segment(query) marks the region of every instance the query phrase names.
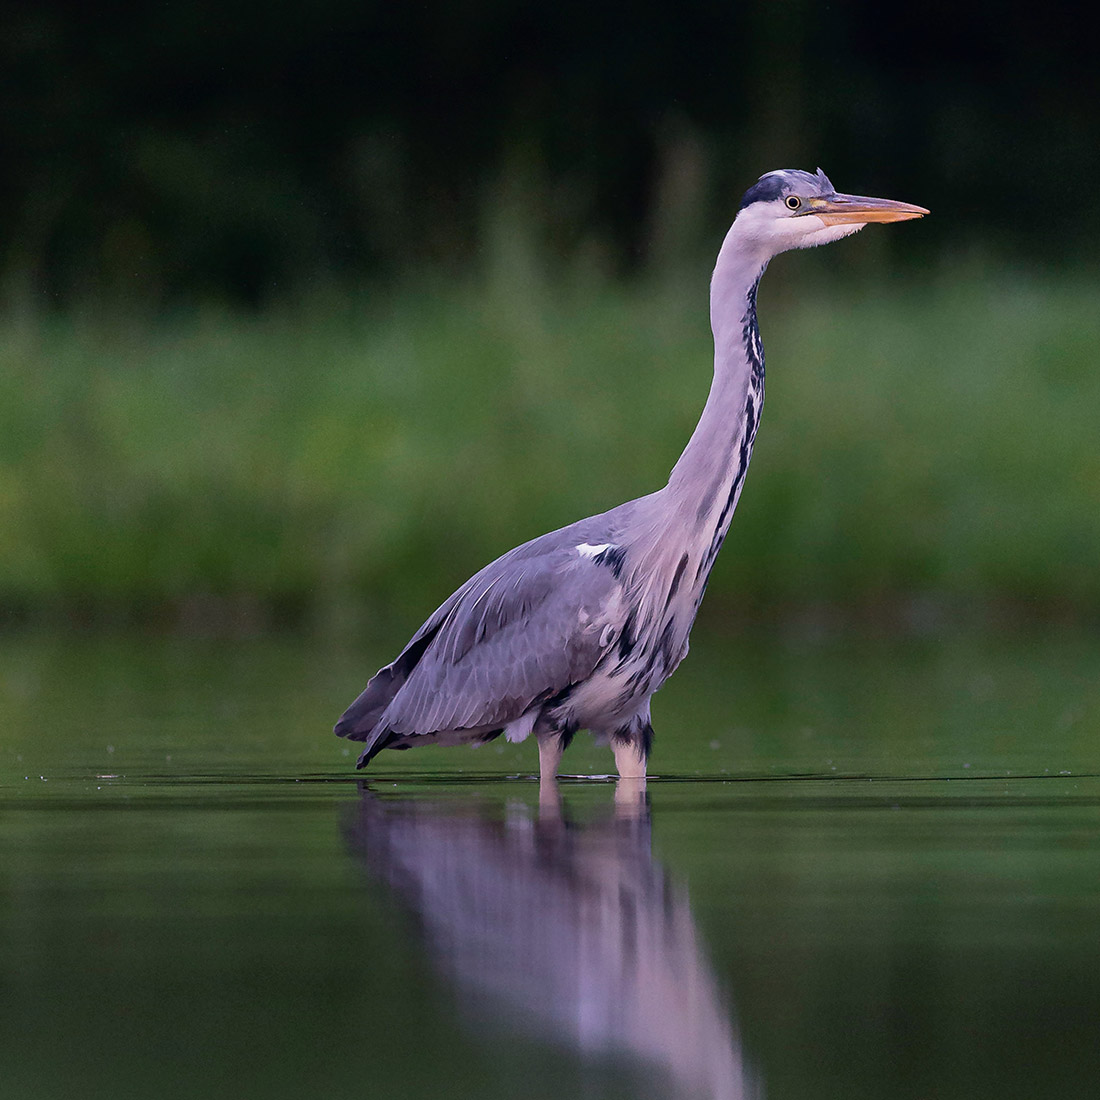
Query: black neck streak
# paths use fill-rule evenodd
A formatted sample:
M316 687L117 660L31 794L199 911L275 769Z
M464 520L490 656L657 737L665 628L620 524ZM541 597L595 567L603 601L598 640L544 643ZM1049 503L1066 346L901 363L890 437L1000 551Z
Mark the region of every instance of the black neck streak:
M762 398L765 372L763 347L760 338L757 317L757 294L760 278L759 276L749 289L746 298L746 311L742 318L742 339L745 353L751 367L751 386Z
M696 574L697 583L701 579L704 591L709 574L726 534L738 496L746 474L756 435L763 403L765 374L764 353L759 333L756 308L759 276L747 292L745 313L742 318L742 341L744 353L750 368L750 379L742 415L743 428L736 458L736 466L726 499L714 530L709 548L702 558Z

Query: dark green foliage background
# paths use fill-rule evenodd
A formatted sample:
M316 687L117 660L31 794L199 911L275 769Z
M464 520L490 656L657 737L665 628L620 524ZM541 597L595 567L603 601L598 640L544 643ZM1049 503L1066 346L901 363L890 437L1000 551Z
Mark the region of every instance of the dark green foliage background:
M926 629L954 619L1096 621L1100 613L1100 468L1097 464L1100 209L1091 197L1100 162L1100 71L1075 20L1012 5L747 3L461 4L60 3L8 3L0 44L0 610L6 619L345 629L386 618L403 632L471 571L518 541L659 486L692 428L709 382L706 276L740 194L764 169L822 164L840 188L924 203L934 215L918 224L869 230L853 242L777 261L760 292L770 394L753 469L704 617L885 624Z
M7 4L0 44L0 122L3 273L9 301L68 301L93 294L155 303L212 296L256 304L318 282L466 261L483 245L485 219L503 188L518 186L558 254L595 240L613 271L664 258L673 238L709 244L747 185L764 169L822 164L844 188L919 199L939 217L905 253L925 263L940 250L995 245L1009 254L1055 261L1094 257L1100 214L1090 195L1100 167L1100 69L1077 17L1028 5L932 2L915 8L862 1L826 5L794 0L523 4L498 2L393 4L369 0L322 0L314 5L235 2L104 3L16 0Z

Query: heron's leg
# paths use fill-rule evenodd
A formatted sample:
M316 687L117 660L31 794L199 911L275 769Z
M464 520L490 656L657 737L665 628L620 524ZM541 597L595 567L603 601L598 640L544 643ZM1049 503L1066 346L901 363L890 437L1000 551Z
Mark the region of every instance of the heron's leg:
M540 785L555 782L564 748L563 737L557 733L552 733L538 738L540 770Z
M647 708L646 712L638 717L631 723L615 731L610 738L616 766L620 776L625 779L644 779L646 775L646 764L653 736L653 731L649 721Z
M643 752L642 745L634 739L622 740L614 736L611 741L616 767L621 778L633 780L644 779L646 774L646 757Z

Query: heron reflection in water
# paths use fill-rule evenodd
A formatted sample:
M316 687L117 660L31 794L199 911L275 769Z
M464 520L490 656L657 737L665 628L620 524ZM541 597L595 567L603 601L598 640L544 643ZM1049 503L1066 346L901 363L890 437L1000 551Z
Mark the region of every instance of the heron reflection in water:
M651 855L649 810L642 779L619 779L613 806L597 818L578 825L566 818L556 784L543 784L537 814L517 806L437 797L380 797L365 787L347 835L352 850L416 917L434 967L455 985L462 1006L483 1020L487 1012L541 1039L565 1045L586 1056L629 1056L656 1073L650 1095L738 1100L763 1095L743 1059L739 1039L695 927L686 890L669 879Z

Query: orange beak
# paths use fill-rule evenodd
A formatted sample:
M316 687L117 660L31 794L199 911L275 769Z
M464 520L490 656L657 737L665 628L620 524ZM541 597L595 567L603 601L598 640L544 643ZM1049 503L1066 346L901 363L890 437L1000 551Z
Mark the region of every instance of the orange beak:
M925 208L899 201L852 195L836 194L828 198L810 198L805 214L817 215L826 225L879 222L884 223L919 218L931 212Z

